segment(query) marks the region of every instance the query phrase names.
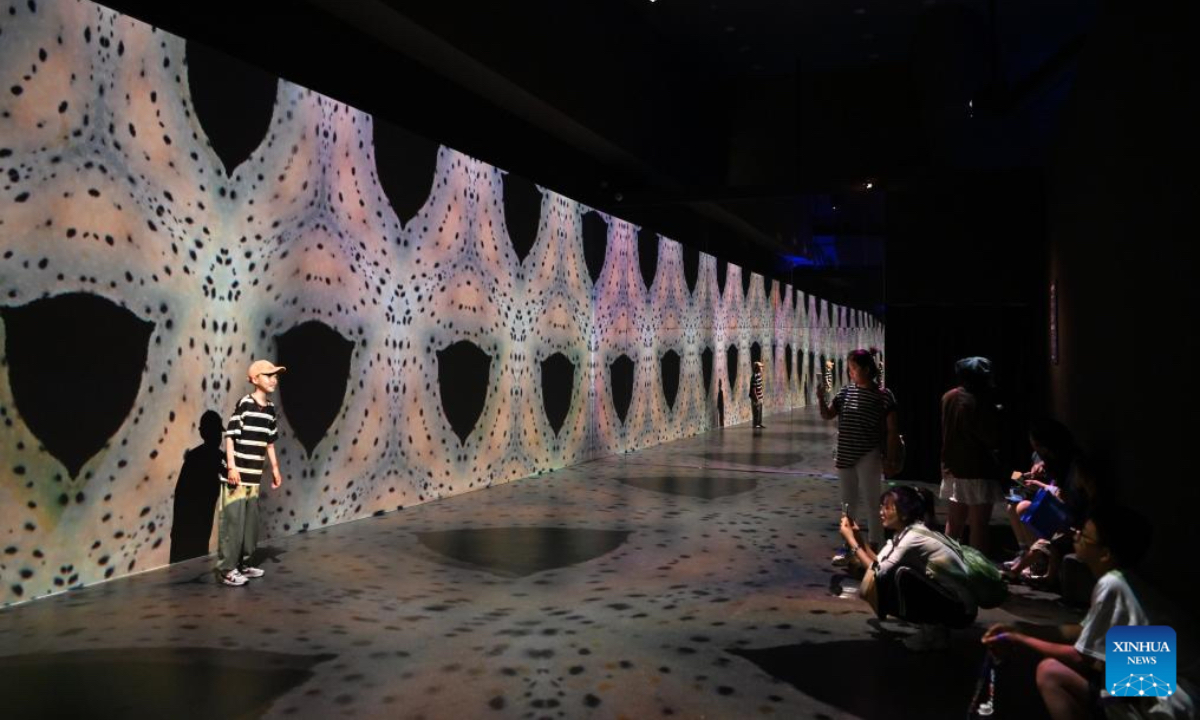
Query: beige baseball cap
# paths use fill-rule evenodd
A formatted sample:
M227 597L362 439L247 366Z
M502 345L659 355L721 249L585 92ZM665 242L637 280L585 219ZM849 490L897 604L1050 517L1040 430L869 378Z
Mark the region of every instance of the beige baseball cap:
M286 371L286 367L282 366L277 366L267 360L259 359L252 362L248 370L248 378L252 383L258 375L265 374L272 374Z

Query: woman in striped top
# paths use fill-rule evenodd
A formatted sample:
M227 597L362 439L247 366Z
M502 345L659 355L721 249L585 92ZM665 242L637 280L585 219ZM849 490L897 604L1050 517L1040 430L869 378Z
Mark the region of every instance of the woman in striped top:
M880 373L874 357L868 350L859 349L849 353L847 366L850 382L842 387L831 402L827 402L825 386L818 384L818 405L823 419L838 418L838 434L835 466L838 474L843 505L851 517L858 517L859 497L867 498L869 503L880 496L885 437L889 456L896 457L899 451L899 442L896 400L890 390L882 389L875 383ZM869 541L878 548L883 542L883 526L876 513L868 513ZM849 557L843 552L833 557L834 564L843 565Z

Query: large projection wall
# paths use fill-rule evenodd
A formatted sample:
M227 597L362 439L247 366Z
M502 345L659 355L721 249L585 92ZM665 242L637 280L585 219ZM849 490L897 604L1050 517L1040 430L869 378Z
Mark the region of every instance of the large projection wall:
M7 604L163 564L207 549L217 480L211 462L215 423L247 389L244 370L253 357L275 358L291 366L281 385L283 488L263 496L266 537L298 532L387 511L748 420L749 361L755 351L768 360L768 413L808 403L821 359L882 341L882 328L868 318L742 271L446 148L387 140L410 135L316 92L271 77L260 121L245 100L203 108L187 42L89 2L42 0L13 5L0 23L0 181L0 420L0 603ZM231 120L254 141L224 138Z

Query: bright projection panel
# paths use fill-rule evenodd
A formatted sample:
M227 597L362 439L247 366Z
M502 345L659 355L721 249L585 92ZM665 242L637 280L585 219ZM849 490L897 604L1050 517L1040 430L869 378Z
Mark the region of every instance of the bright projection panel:
M686 248L448 148L376 153L383 132L367 114L286 81L269 79L261 128L238 102L215 114L199 107L187 41L86 1L44 0L13 5L0 36L0 349L0 603L8 604L201 554L211 545L215 432L248 385L243 374L252 357L274 358L291 366L276 400L282 411L279 453L286 484L262 498L265 539L409 506L747 420L750 346L757 343L767 361L768 414L809 403L820 359L882 342L882 327L860 314L800 293L700 253L691 291ZM242 151L222 139L206 116L253 134ZM731 345L738 351L733 387L725 358ZM648 287L640 264L654 271Z

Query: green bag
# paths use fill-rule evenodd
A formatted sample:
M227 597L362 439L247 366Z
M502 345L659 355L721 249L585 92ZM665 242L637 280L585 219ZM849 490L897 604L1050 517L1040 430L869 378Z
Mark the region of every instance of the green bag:
M962 545L957 541L941 533L920 525L913 524L910 529L938 540L950 547L953 552L959 556L966 568L966 575L961 579L974 598L978 607L986 609L999 606L1008 596L1007 586L998 568L984 555L974 547Z

